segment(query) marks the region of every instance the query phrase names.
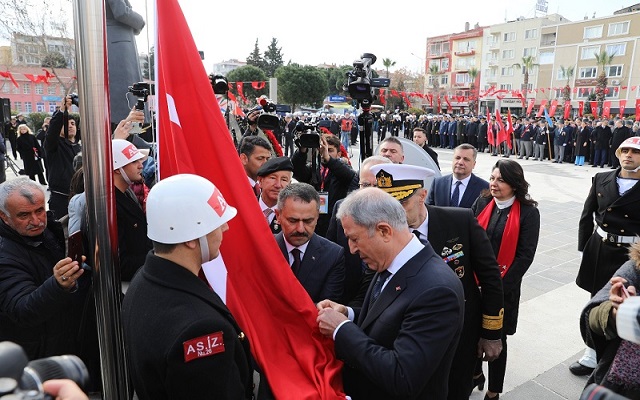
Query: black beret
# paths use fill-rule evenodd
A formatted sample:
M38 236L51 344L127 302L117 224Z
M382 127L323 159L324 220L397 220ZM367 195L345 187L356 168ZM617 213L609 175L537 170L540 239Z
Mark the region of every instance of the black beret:
M257 176L263 177L275 172L280 171L293 171L293 165L289 157L275 157L277 158L272 158L265 163L260 168L257 172Z

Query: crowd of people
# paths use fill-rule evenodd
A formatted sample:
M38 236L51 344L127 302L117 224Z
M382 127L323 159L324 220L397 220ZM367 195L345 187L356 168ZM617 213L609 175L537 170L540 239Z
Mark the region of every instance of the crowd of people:
M579 251L585 251L577 283L593 296L580 325L586 342L592 349L570 370L576 374L593 373L591 380L627 394L636 394L638 389L626 376L611 378L604 368L616 358L603 356L602 349L629 349L611 334L613 323L608 318L622 301L621 284L638 280L632 267L616 272L628 259L628 249L637 247L640 230L639 198L640 142L638 125L619 119L593 122L586 119L558 120L551 127L546 119L514 118L509 142L497 143L498 121L460 115L414 116L388 112L374 117L374 133L378 133L378 153L362 161L358 172L350 165L349 148L359 140L357 118L352 116L287 114L274 134L286 153L276 157L273 145L257 126L258 113L250 113L236 151L256 202L287 265L318 309L318 331L335 342L335 355L343 361L344 391L354 399L468 399L474 389L487 390L484 399L499 399L507 372L507 336L516 333L522 279L534 260L540 232L540 214L521 165L515 158L610 166L615 170L597 174L580 219ZM144 122L144 113L134 110L114 128L112 168L117 220L119 278L131 283L123 302L124 337L134 387L140 399L177 398L185 395L185 382L190 382L190 397L274 399L267 376L261 376L259 388L253 386L254 359L243 331L219 297L203 283L202 264L218 257L223 235L236 212L212 182L194 175L180 175L157 182L145 172L153 167L153 146L129 132L133 122ZM62 222L68 224L68 234L88 229L81 152L75 120L67 115L72 102L68 96L48 121L41 143L25 124L17 125L14 159L20 153L27 176L0 184L0 339L19 343L31 359L74 353L85 361L93 379L88 390L100 391L99 355L91 286L93 259L86 247L83 260L68 259ZM452 172L428 182L436 173L428 167L405 164L402 136L412 140L439 166L437 148L453 150ZM302 146L296 124L314 122L327 130L319 134L317 149ZM473 173L479 151L499 157L487 182ZM191 355L184 346L223 341L225 347ZM45 182L49 182L49 206L45 206ZM497 135L488 146L487 132ZM483 363L488 362L488 378L483 371Z

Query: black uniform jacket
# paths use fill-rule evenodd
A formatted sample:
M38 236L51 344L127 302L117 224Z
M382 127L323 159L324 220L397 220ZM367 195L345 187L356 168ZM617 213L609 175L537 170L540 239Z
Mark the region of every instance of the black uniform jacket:
M504 321L503 330L508 335L513 335L516 331L522 280L533 261L538 244L540 228L540 215L537 207L521 204L520 219L520 228L515 257L509 270L503 278L504 308ZM487 228L487 235L490 241L496 258L500 247L507 217L511 208L499 209L495 206ZM479 197L472 207L475 216L479 215L489 202L493 201L493 197Z
M134 278L123 300L122 313L125 341L130 369L136 393L141 400L178 399L225 399L234 400L251 398L252 374L248 341L238 326L228 309L216 293L203 281L186 269L172 262L150 253L144 265Z
M338 301L342 296L344 289L344 280L345 276L344 261L344 249L338 245L314 233L310 240L301 262L300 268L296 276L298 280L307 292L314 303L327 299L334 301ZM275 236L276 241L288 264L289 262L289 257L282 232Z
M578 240L578 251L584 251L576 283L580 287L594 295L606 284L616 270L628 260L628 245L624 244L612 243L595 232L594 220L605 231L613 235L632 236L640 234L640 184L636 184L621 197L616 180L621 168L612 171L599 173L594 176L590 191L585 201L583 211L579 221Z
M357 323L345 323L338 331L335 338L335 350L338 357L344 361L344 390L355 400L365 399L369 400L416 399L443 400L447 398L448 374L462 328L464 308L464 293L459 279L427 243L425 248L413 257L389 280L372 308L367 311L370 302L371 286L366 296L361 310L355 310Z
M138 270L144 263L148 252L152 249L152 244L147 235L147 223L146 216L140 205L118 189L114 187L116 202L116 206L118 233L118 240L121 277L121 281L130 281Z

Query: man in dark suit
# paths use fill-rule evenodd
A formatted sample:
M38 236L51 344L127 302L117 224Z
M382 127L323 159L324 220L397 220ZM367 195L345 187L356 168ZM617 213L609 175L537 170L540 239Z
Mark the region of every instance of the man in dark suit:
M257 175L260 188L259 204L270 228L272 233L276 234L281 231L281 227L275 217L275 212L279 194L281 190L290 184L293 176L293 165L289 157L278 157L270 159L258 169Z
M293 272L307 292L314 303L324 299L336 300L341 298L344 288L344 250L336 244L314 233L319 214L320 197L316 191L311 185L303 183L293 183L282 190L279 196L276 213L278 222L282 228L282 232L276 235L276 240L286 260L292 267Z
M318 304L318 325L321 333L334 339L336 355L346 363L343 370L345 392L355 400L398 399L418 399L443 400L447 398L447 382L449 371L462 327L464 308L464 295L460 281L428 244L423 244L408 229L406 215L400 204L390 195L377 188L364 188L348 196L337 211L352 251L358 254L376 274L361 309L354 309L326 300ZM416 182L405 182L411 188Z
M134 145L128 141L121 139L114 139L112 143L113 163L113 179L115 187L116 212L118 231L118 251L120 263L121 281L130 281L139 268L143 265L147 254L152 248L151 242L147 237L147 219L141 205L130 186L134 182L139 182L143 180L142 173L142 163L146 155Z
M452 166L453 173L437 178L433 180L428 194L427 201L428 205L459 207L470 208L473 203L484 189L488 189L489 183L473 174L472 171L476 164L477 152L476 148L466 143L455 147Z
M583 211L579 222L578 241L578 250L584 252L576 281L577 285L594 296L609 280L617 269L628 260L629 245L637 241L640 234L640 186L637 182L640 178L640 137L631 137L623 142L615 152L622 166L615 170L596 174L593 179L592 187L585 201ZM589 375L596 366L595 351L588 349L578 362L571 364L570 371L576 375ZM594 230L594 217L596 225Z
M433 160L438 168L440 168L438 161L438 155L429 145L427 141L427 135L425 129L416 126L413 130L413 142L423 148L429 155Z
M395 179L381 189L391 192L401 203L406 213L409 227L417 237L427 241L457 275L462 283L465 295L465 313L464 326L449 375L449 400L467 400L474 386L484 386L484 381L473 379L474 365L480 352L485 360L492 361L498 357L502 349L501 339L502 329L503 300L502 283L497 262L485 230L478 223L470 209L445 207L425 206L426 189L420 187L407 196ZM380 178L389 175L395 177L402 176L425 180L433 175L433 171L424 167L405 165L383 165L371 167L371 173L379 177L378 187L383 183ZM482 294L478 287L482 287Z
M218 257L223 234L229 228L227 223L238 211L227 204L219 190L209 181L196 175L180 174L162 180L151 189L146 203L149 219L148 234L153 243L154 250L148 256L143 266L132 282L123 300L122 317L125 343L133 385L140 400L177 398L210 399L251 399L253 394L253 377L248 340L221 298L200 277L202 264ZM183 209L189 212L175 212Z

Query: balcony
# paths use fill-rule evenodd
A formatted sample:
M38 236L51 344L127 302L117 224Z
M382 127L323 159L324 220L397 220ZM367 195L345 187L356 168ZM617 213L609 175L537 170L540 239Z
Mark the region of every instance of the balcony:
M556 42L555 38L554 40L552 40L542 41L540 45L542 46L540 47L551 46L555 46Z
M430 53L428 56L429 59L443 58L449 56L450 54L450 52L446 51L444 52L434 53Z
M454 54L457 56L470 56L475 55L475 49L466 49L468 50L464 50L456 51Z
M466 66L456 66L455 69L456 72L468 72L470 67Z
M498 79L498 76L496 75L487 75L486 77L486 81L489 83L497 83Z
M488 62L489 66L493 67L497 66L499 61L497 60L499 59L492 59L488 60Z

